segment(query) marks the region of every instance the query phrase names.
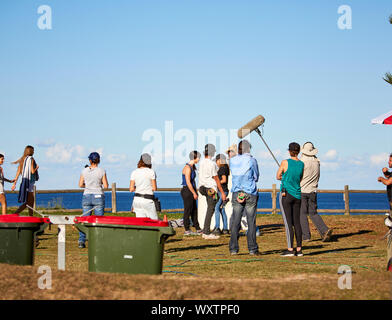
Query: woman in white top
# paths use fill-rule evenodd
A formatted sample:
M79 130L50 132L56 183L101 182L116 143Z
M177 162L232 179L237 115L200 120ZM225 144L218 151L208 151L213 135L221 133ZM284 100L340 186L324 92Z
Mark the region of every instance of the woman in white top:
M33 207L34 203L34 187L35 183L38 179L38 166L35 161L33 157L34 153L34 147L29 145L25 147L24 153L22 157L18 160L11 164L18 164L18 167L15 179L11 189L13 191L15 190L17 181L20 175L22 178L18 198L18 202L23 204L14 212L18 214L23 211L27 206ZM33 214L33 210L28 207L29 215L32 216Z
M155 172L150 168L152 167L151 160L151 156L148 154L143 154L140 159L137 166L138 168L132 172L130 180L130 192L135 192L133 203L133 208L136 214L136 217L147 217L153 219L158 219L154 201L154 193L157 189L156 176Z
M83 216L87 216L91 215L93 209L96 216L104 216L105 201L105 197L103 188L108 189L108 183L106 173L104 169L97 167L100 162L100 155L96 152L92 152L88 158L90 162L90 166L88 166L82 171L79 182L79 187L84 189L82 204L83 210ZM79 234L79 248L85 248L86 235L81 231Z

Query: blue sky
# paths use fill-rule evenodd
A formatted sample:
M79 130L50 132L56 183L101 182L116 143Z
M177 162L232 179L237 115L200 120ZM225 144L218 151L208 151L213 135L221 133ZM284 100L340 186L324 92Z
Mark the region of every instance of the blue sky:
M0 151L6 154L5 173L11 178L17 169L9 162L18 159L27 143L36 147L35 157L40 167L39 189L76 188L80 172L90 151L99 150L102 154L102 165L107 171L109 182L116 182L119 187L128 187L130 174L147 143L141 139L147 128L164 132L165 121L173 121L174 132L184 128L196 133L198 129L237 129L260 113L265 117L264 137L279 160L285 159L288 143L312 141L318 149L322 165L321 189L342 188L346 183L352 188L369 189L382 188L377 178L392 149L392 127L370 125L371 119L392 109L392 87L382 80L383 73L392 70L392 27L387 20L392 11L392 2L384 0L335 1L331 0L307 1L95 1L61 1L5 0L0 2L0 108L2 117ZM259 138L252 134L253 151L261 168L260 187L269 187L275 182L276 166ZM181 164L163 164L155 165L159 187L179 187ZM49 5L52 10L52 30L40 30L36 24L40 16L36 11L40 5ZM349 5L352 10L352 30L340 30L337 25L340 5Z

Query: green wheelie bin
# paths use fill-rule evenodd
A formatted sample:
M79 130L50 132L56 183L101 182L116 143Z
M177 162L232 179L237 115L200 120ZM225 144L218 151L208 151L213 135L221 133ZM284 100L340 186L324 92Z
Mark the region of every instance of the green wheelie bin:
M88 241L88 251L89 271L96 272L122 273L135 274L161 274L162 270L164 243L167 238L175 234L174 230L167 222L145 218L124 217L110 216L91 216L87 217L78 217L74 220L76 228L80 231L86 234Z
M20 216L16 214L12 214L8 215L0 215L0 263L14 264L19 265L33 265L34 261L34 257L35 239L36 233L41 232L47 227L50 222L49 218L41 218L26 216Z

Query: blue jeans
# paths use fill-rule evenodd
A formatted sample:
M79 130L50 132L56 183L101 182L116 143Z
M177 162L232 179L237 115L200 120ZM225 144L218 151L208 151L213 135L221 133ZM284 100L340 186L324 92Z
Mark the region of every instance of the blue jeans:
M83 195L82 204L83 212L83 216L90 216L92 212L92 211L85 213L95 207L94 212L95 216L103 216L104 214L105 202L105 196L103 195L85 194L87 195ZM86 239L86 237L85 233L81 232L79 232L79 242L85 243Z
M215 227L217 230L220 226L220 216L222 213L223 226L223 230L228 230L227 221L227 216L224 207L220 208L223 202L222 199L221 194L222 193L218 192L219 198L215 208L215 223L216 221ZM229 192L225 192L226 197L228 193Z
M248 249L250 253L258 252L258 246L256 240L256 215L257 207L258 195L250 195L250 198L241 203L237 201L238 192L234 192L232 196L233 213L232 218L232 224L231 235L229 244L229 248L230 252L238 252L239 250L238 241L239 237L239 233L241 226L241 220L244 212L246 214L248 226L247 239Z

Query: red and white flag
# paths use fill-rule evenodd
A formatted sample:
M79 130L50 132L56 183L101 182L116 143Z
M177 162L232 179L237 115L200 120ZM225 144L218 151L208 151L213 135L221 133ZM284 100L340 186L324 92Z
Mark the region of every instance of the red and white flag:
M389 112L376 118L372 119L371 123L374 124L382 124L391 125L392 123L392 111Z

